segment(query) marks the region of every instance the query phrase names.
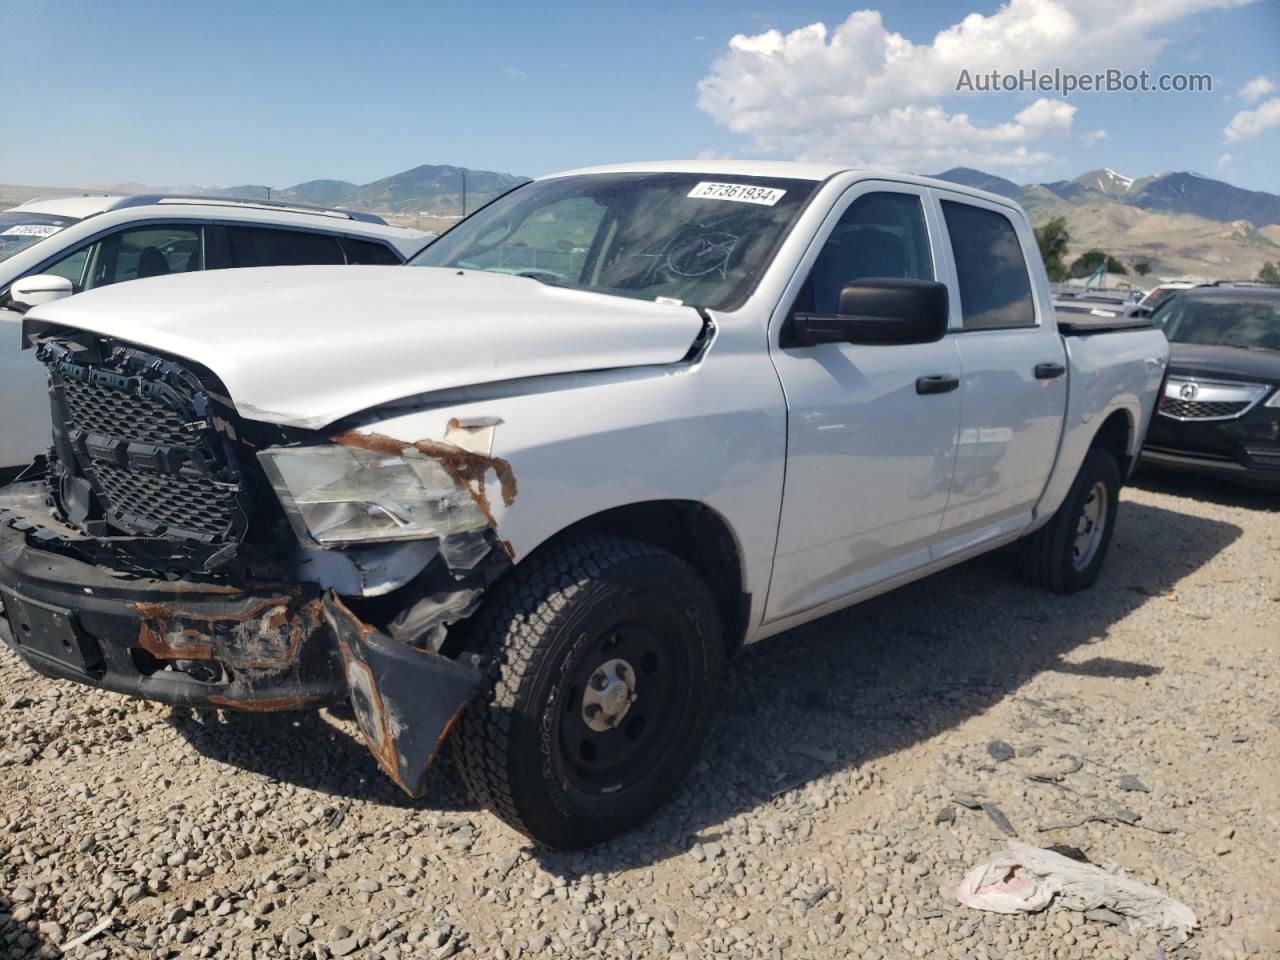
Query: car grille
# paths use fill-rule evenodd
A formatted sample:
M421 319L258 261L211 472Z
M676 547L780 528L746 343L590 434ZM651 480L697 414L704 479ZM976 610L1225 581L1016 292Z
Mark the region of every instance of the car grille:
M216 490L203 478L193 478L132 470L104 462L96 462L93 467L93 473L106 498L124 518L139 521L138 526L161 525L206 535L221 540L233 524L237 506L233 491Z
M237 447L224 430L235 414L209 391L207 382L182 363L81 335L42 343L38 355L49 366L55 399L55 441L61 435L66 444L56 444L63 469L90 482L105 521L112 527L134 536L171 538L214 545L242 540L247 525L246 488Z
M1250 406L1249 401L1221 402L1211 402L1189 401L1166 396L1161 399L1159 410L1165 415L1186 420L1195 419L1228 418L1237 416Z
M131 395L94 380L84 381L68 379L64 381L64 395L72 423L84 431L106 437L125 438L144 443L194 446L199 440L199 429L172 407L155 398Z
M1157 411L1166 417L1181 420L1227 420L1243 416L1270 391L1270 387L1264 384L1233 381L1200 379L1189 375L1177 374L1168 377Z

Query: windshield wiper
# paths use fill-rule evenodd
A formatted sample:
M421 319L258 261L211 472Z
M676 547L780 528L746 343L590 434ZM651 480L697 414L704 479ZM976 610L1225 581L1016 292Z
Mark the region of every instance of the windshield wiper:
M548 286L559 287L565 286L564 281L557 275L551 272L530 270L516 273L514 276L531 279Z

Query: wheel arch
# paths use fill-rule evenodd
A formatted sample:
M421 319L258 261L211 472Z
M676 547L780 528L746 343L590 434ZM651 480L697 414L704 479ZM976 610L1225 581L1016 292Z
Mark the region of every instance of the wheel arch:
M1128 409L1122 408L1110 413L1095 433L1090 445L1090 449L1101 449L1111 454L1119 465L1122 481L1128 478L1136 461L1137 451L1134 445L1135 425L1133 414Z
M730 524L720 512L700 501L672 499L644 501L612 507L578 520L541 543L520 562L526 562L548 546L571 537L598 535L616 536L643 542L671 553L688 563L698 572L715 598L724 630L726 656L732 656L742 647L750 620L751 595L745 591L746 575L740 542Z

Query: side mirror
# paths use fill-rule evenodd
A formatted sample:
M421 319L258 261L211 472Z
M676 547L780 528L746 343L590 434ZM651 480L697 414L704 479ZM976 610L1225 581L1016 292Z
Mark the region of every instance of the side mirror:
M789 335L784 342L787 347L839 342L873 345L893 345L937 342L945 336L949 320L949 300L947 286L934 281L893 278L867 278L845 285L840 296L838 314L834 316L803 313L794 313L789 321Z
M25 310L35 306L65 298L73 295L74 289L72 282L66 278L50 274L38 274L20 278L12 283L9 293L9 299L18 307Z

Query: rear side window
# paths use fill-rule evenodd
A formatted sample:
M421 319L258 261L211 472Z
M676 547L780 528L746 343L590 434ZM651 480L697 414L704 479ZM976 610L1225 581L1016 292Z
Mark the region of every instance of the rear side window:
M342 237L341 243L346 255L346 262L350 264L379 265L398 265L403 262L391 249L384 244L347 237Z
M342 264L346 262L336 236L308 232L251 227L229 227L227 231L230 251L230 265L236 267L252 267L320 264Z
M956 263L964 329L976 330L1035 326L1035 313L1027 265L1014 227L1009 218L997 212L950 200L942 200L942 208Z

